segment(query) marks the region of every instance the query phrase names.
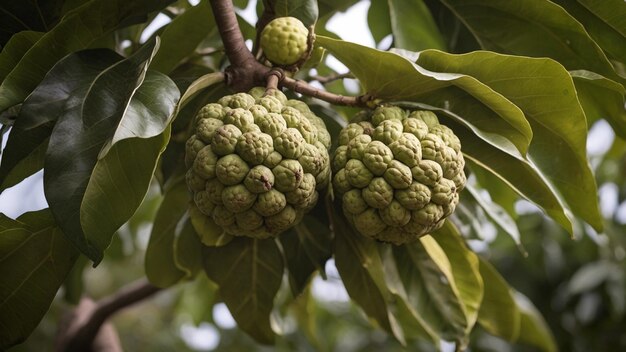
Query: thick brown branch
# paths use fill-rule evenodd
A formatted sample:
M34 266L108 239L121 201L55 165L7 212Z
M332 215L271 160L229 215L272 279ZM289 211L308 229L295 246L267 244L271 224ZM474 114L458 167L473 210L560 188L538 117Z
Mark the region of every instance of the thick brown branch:
M347 96L339 95L313 87L305 81L297 80L287 77L281 82L281 85L299 93L320 99L336 105L357 106L365 107L371 99L371 97L367 95L357 96Z
M128 285L111 296L102 299L94 304L88 299L83 299L79 305L71 315L69 326L63 331L61 331L57 345L57 351L91 351L93 348L93 344L102 326L110 316L122 309L149 297L161 289L152 285L144 279L142 279Z
M233 5L231 0L211 0L210 2L213 12L222 40L226 54L230 61L231 65L226 71L226 83L232 88L237 91L244 91L248 90L254 86L263 84L265 76L269 69L258 62L245 45L244 38L238 24Z

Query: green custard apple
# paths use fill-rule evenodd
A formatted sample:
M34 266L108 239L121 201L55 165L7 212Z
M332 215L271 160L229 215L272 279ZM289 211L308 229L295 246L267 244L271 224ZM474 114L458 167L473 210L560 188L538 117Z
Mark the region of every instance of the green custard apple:
M450 128L440 124L435 113L428 111L408 111L396 106L381 106L370 112L360 112L339 134L339 145L334 152L331 164L334 174L332 182L335 191L341 199L344 214L358 232L370 238L399 245L411 242L441 227L448 216L452 214L459 200L459 193L464 188L466 180L464 169L465 162L462 154L460 141Z
M331 172L329 155L330 137L323 121L312 112L304 102L289 99L279 90L270 90L271 94L264 94L265 88L255 87L249 93L239 93L223 97L217 102L206 105L197 113L193 135L187 140L185 161L187 169L186 179L188 187L193 194L193 201L199 212L195 212L223 229L225 233L237 236L246 236L260 239L273 237L293 226L315 205L319 196L318 191L329 185Z
M296 63L305 56L308 50L308 40L309 32L302 22L296 18L292 17L279 17L269 22L261 32L260 45L267 59L274 64L288 66Z

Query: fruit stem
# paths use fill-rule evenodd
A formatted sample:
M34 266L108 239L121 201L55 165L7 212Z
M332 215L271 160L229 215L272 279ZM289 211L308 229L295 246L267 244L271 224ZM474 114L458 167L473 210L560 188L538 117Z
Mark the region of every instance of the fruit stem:
M368 102L372 101L372 97L368 95L353 97L338 95L316 88L304 81L298 80L273 73L275 69L266 66L257 61L251 51L246 47L243 35L239 27L235 13L233 4L231 0L210 0L210 2L226 54L231 64L225 71L225 80L227 85L234 90L240 92L247 91L253 87L263 85L269 88L269 84L285 87L299 93L317 98L337 105L360 106L367 106ZM313 35L308 39L313 40Z

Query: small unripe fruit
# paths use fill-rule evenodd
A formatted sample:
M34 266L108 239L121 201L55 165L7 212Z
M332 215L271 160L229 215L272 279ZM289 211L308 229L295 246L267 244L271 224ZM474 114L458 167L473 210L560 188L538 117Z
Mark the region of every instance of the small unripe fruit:
M279 65L292 65L296 63L305 56L308 49L308 38L309 32L302 22L296 18L292 17L279 17L269 22L261 33L260 45L267 59L273 63Z

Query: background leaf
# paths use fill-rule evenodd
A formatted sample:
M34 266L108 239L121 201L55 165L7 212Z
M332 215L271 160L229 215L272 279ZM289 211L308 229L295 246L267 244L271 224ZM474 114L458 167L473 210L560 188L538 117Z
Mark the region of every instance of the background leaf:
M610 78L617 77L616 73L605 55L600 48L589 36L584 27L561 7L547 0L442 0L469 28L483 49L508 54L538 57L549 57L559 62L569 70L585 69L596 72ZM506 27L506 31L500 30Z
M389 0L389 10L394 41L394 47L414 51L418 51L426 49L436 49L445 50L445 45L429 10L422 0Z
M589 126L598 119L606 119L611 125L616 134L626 140L626 105L625 101L626 89L621 85L616 82L589 71L581 71L571 71L570 74L574 81L577 93L588 120Z
M459 293L454 280L448 258L438 245L431 237L424 237L420 241L402 246L393 247L393 253L398 266L398 270L408 296L408 301L439 336L448 341L464 341L469 324L463 304L459 298Z
M183 14L178 16L169 24L168 24L160 35L161 41L160 49L155 56L153 60L150 68L166 74L170 73L179 63L193 53L198 45L208 34L216 29L216 28L213 14L207 0L202 0L198 5L186 10Z
M175 232L178 224L186 211L189 200L189 196L184 177L180 177L176 180L172 180L170 184L166 187L163 200L156 215L150 236L145 256L145 272L148 279L151 283L159 287L168 287L176 283L183 278L185 274L176 264L174 253Z
M248 333L259 342L269 344L274 341L275 335L270 325L270 314L272 310L274 298L281 284L284 266L280 252L273 239L264 240L239 237L222 247L205 247L203 252L204 258L204 268L208 277L219 285L219 291L221 296L240 328Z
M5 78L18 63L27 51L42 37L44 33L35 31L24 31L13 35L7 44L3 47L0 53L0 82L2 82Z
M500 337L512 342L516 341L520 334L521 318L520 312L515 302L512 291L506 282L500 275L493 266L481 258L479 268L483 279L485 288L483 302L479 311L478 321L483 328L489 333Z
M22 342L30 335L47 311L58 290L77 259L78 253L57 227L49 208L35 212L26 213L13 220L0 213L0 274L2 278L0 282L0 348L5 349Z
M459 297L464 305L468 324L467 333L471 332L477 320L484 293L484 287L483 280L480 274L478 256L468 248L455 225L448 219L442 228L433 233L432 237L445 253L449 260L454 281L457 288Z
M285 259L285 263L288 271L290 287L294 296L296 296L303 292L310 280L313 273L317 270L325 279L325 265L327 260L331 258L332 254L332 233L328 227L320 222L321 218L308 215L306 215L303 220L292 229L279 237Z
M304 23L304 25L308 27L314 25L317 20L319 13L318 5L316 0L277 0L273 1L273 10L277 17L284 17L289 16L297 18Z
M553 336L547 324L541 314L528 298L517 291L514 297L521 314L520 329L520 333L517 342L530 345L535 346L546 352L556 352L558 349Z

